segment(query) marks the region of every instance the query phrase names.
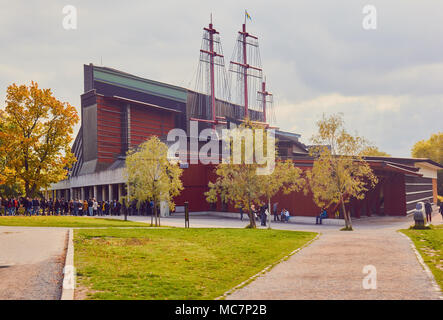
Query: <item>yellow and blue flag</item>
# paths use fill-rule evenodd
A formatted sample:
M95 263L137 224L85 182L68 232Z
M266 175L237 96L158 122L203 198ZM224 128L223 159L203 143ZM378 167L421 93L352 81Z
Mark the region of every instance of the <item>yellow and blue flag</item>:
M250 20L252 21L252 19L250 15L248 13L246 9L245 11L245 17Z

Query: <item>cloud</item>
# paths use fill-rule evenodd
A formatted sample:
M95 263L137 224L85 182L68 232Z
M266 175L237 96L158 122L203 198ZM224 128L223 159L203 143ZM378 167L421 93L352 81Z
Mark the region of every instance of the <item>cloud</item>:
M248 30L259 37L263 68L268 80L267 88L274 93L277 119L279 127L301 133L305 140L315 131L315 121L324 113L344 112L346 122L351 130L357 130L385 151L397 155L408 155L413 143L441 129L443 68L443 41L438 41L443 33L442 15L443 3L432 0L371 0L378 13L378 30L366 31L361 27L363 6L368 4L366 0L306 1L277 0L272 2L260 0L202 1L144 1L118 2L73 0L68 3L78 8L78 30L65 31L62 27L62 9L65 3L46 0L38 1L12 1L0 0L0 41L2 48L0 55L0 107L4 97L5 88L12 82L25 83L35 80L42 87L52 88L55 95L79 108L83 84L83 63L91 63L115 68L147 78L187 87L197 67L202 31L212 11L215 27L220 30L226 63L231 55L237 34L242 22L245 7L252 16L252 22L248 22Z

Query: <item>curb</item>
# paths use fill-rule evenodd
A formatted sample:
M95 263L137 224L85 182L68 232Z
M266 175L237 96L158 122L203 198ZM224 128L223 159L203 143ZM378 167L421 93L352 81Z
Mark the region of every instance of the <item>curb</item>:
M68 232L68 241L67 250L64 269L63 270L64 275L62 291L61 300L74 300L75 277L74 258L74 254L73 235L74 231L71 227Z
M431 283L434 290L435 291L439 293L441 301L442 299L443 301L443 296L440 287L437 283L431 271L424 261L423 258L420 253L415 246L414 242L406 235L402 232L398 231L400 234L408 240L411 247L415 254L417 259L427 275Z
M257 273L241 283L225 292L224 294L214 299L216 300L220 300L225 298L254 280L258 277L264 274L269 271L274 267L300 251L304 248L308 246L313 242L319 238L321 234L319 232L315 237L302 246L296 249L290 253L279 260L269 265Z

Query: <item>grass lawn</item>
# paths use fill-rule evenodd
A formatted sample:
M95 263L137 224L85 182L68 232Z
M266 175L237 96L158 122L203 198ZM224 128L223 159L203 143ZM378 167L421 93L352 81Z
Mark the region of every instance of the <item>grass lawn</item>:
M443 290L443 225L437 225L439 226L434 226L429 230L411 230L413 229L401 230L402 232L411 238L426 264L428 265L441 289Z
M42 227L94 227L92 228L101 227L149 227L150 224L112 219L106 219L86 217L62 216L0 216L0 226L19 226Z
M78 275L77 282L82 292L86 287L88 292L86 298L93 299L213 299L252 276L270 264L278 260L315 237L315 233L274 230L230 229L215 228L211 229L191 229L176 228L172 229L90 229L76 230L74 239L75 253L75 264Z

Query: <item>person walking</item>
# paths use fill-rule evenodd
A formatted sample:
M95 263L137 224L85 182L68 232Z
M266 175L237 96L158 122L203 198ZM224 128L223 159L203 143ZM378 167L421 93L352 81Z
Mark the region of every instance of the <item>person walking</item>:
M426 200L425 205L425 210L427 223L431 223L432 221L432 206L429 200Z

